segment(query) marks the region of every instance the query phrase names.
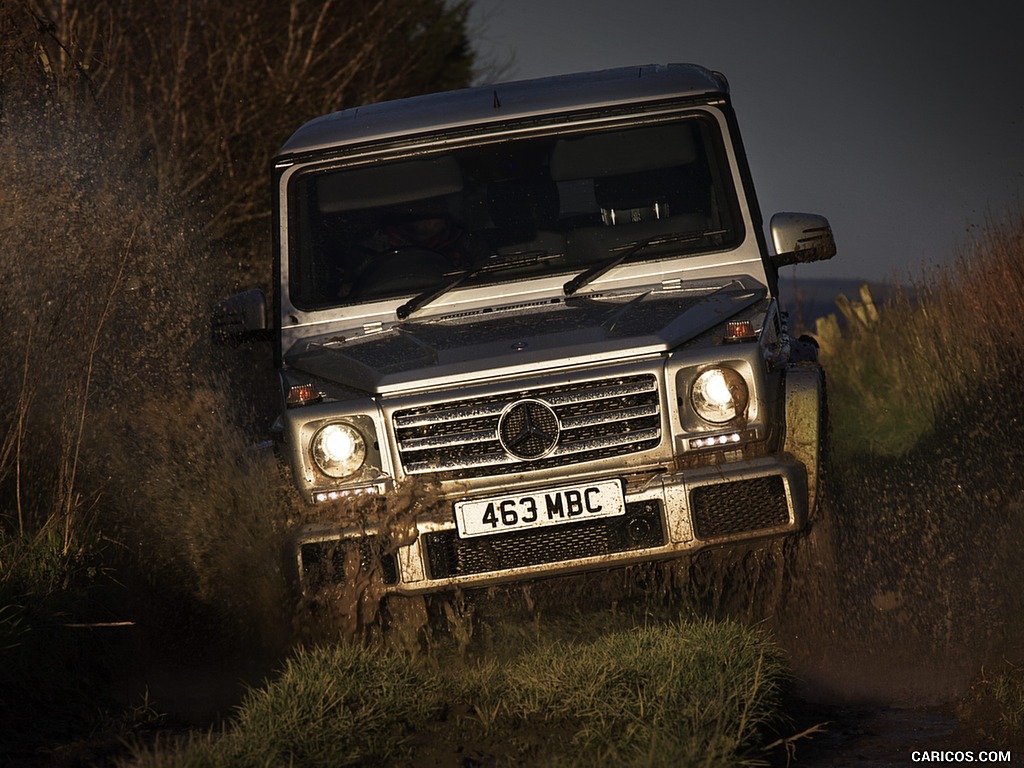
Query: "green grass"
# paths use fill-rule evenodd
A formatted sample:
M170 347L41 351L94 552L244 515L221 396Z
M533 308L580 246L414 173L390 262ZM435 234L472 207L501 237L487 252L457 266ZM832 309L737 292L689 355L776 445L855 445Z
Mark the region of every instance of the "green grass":
M319 647L298 652L275 679L249 692L232 721L219 732L194 735L176 749L141 750L135 757L140 768L171 766L273 766L416 765L427 754L486 754L500 765L579 766L598 764L661 766L731 766L756 759L767 736L783 725L781 704L788 677L780 653L763 634L735 623L678 622L611 632L588 642L555 641L526 644L512 660L474 663L455 657L416 658L392 650L354 645Z
M1015 734L1020 741L1024 732L1024 668L1017 667L996 677L991 684L992 694L1000 710L998 725L1006 733Z
M695 622L611 632L583 645L562 642L538 647L515 660L503 674L502 685L479 688L473 704L485 712L500 712L511 725L530 730L540 722L564 736L530 759L540 764L563 765L615 764L626 765L730 765L756 749L766 728L780 725L781 692L787 676L781 658L766 638L737 624Z
M960 704L960 717L973 726L979 733L1001 745L1017 751L1024 749L1024 666L1003 663L998 670L985 672Z

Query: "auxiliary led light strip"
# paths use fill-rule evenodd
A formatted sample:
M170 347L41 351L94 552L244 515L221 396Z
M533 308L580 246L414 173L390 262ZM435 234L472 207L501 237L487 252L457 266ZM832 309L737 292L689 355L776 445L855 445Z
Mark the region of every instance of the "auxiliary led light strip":
M378 488L374 486L341 490L334 490L314 493L313 498L314 502L319 503L334 501L344 498L378 495L380 492Z
M756 439L756 430L746 430L742 431L696 438L690 438L689 443L689 449L699 449L720 448L733 446Z

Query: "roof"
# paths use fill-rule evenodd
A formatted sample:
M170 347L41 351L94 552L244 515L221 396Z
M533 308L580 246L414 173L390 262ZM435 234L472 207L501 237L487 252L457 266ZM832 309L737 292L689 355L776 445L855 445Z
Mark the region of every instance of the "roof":
M628 67L482 86L406 98L343 110L313 119L300 127L282 147L279 154L286 155L410 134L618 104L672 99L727 93L728 86L723 76L693 63Z

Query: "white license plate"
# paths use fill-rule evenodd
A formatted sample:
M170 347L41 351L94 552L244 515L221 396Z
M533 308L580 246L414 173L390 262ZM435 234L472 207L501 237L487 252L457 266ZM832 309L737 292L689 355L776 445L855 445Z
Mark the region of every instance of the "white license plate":
M622 484L615 480L519 493L476 500L455 502L455 513L460 537L466 538L622 515L626 512Z

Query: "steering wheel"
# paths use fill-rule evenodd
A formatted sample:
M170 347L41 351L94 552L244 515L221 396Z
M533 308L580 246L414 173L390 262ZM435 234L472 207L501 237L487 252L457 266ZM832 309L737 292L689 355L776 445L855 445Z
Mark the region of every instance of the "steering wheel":
M357 280L356 295L365 298L389 296L421 291L438 283L444 275L452 271L453 265L444 255L421 247L407 246L381 255L373 259Z

